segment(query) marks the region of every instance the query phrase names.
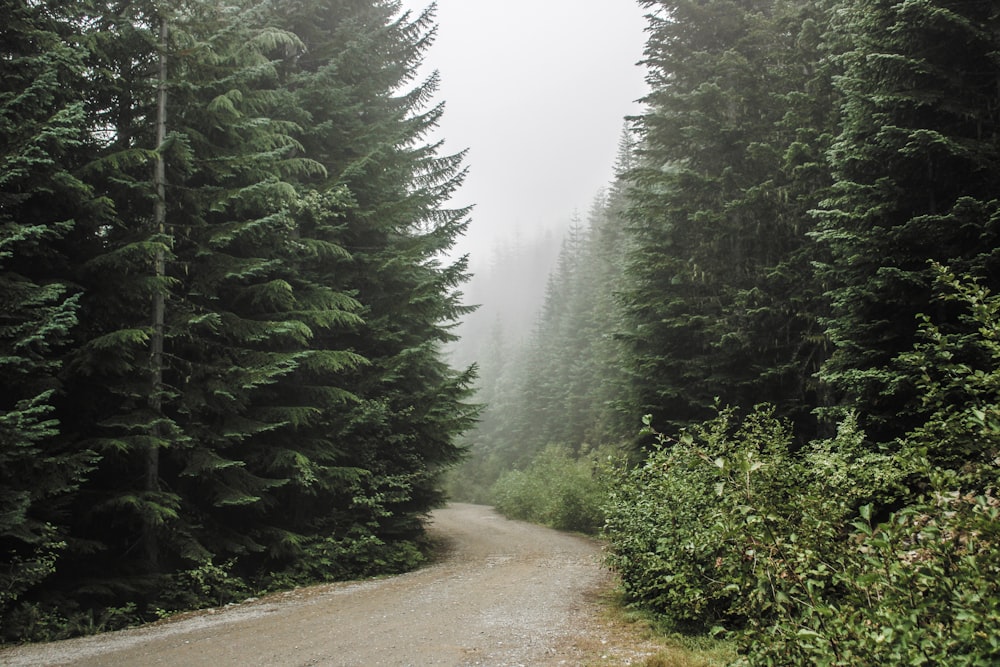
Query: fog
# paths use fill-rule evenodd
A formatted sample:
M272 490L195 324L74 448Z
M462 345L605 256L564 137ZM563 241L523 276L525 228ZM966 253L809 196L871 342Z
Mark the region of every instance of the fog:
M639 110L636 100L644 94L643 70L635 64L642 58L645 19L635 0L437 0L437 38L426 59L426 71L439 70L442 81L437 99L447 104L440 130L447 154L467 149L470 175L453 203L476 205L470 227L457 252L469 253L473 270L481 274L492 260L492 249L518 236L520 244L530 244L547 228L560 234L576 211L585 215L596 192L610 181L624 117ZM403 0L403 7L418 13L429 5L428 0Z
M558 255L562 235L573 219L584 219L598 193L610 183L626 116L639 113L646 86L641 65L646 21L636 0L437 0L437 36L425 59L423 77L436 70L441 78L436 100L445 102L445 112L436 139L443 139L445 155L468 149L469 176L451 203L455 206L474 205L469 229L455 247L454 256L468 254L473 278L463 289L466 303L480 305L478 312L466 317L458 331L461 341L450 348L452 361L460 367L498 353L504 355L528 339L544 296L547 277ZM402 0L403 8L418 14L430 4L428 0Z

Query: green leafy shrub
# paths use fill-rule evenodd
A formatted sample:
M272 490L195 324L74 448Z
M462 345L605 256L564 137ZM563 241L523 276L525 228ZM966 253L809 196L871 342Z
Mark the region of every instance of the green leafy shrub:
M235 560L231 559L221 564L217 564L207 561L193 568L169 575L160 595L152 606L156 609L161 610L160 614L183 610L225 605L229 603L243 600L254 595L254 591L244 579L234 574Z
M525 471L511 471L501 476L493 487L492 493L497 510L511 518L526 520L564 530L596 533L604 523L603 507L606 501L608 485L607 455L596 453L577 458L565 447L549 446L540 453Z
M743 665L1000 665L1000 466L1000 300L970 281L960 281L942 269L940 274L946 300L963 304L965 328L942 332L925 319L920 343L902 357L922 391L927 421L901 442L879 447L867 441L853 414L846 417L834 438L789 453L787 426L774 420L769 409L761 406L740 422L732 409L674 441L664 436L642 466L622 472L613 487L607 525L612 565L620 572L628 598L663 615L672 626L703 631L720 624L736 631Z
M4 614L4 622L0 636L1 643L53 641L67 636L66 628L69 624L64 612L57 611L50 605L46 605L36 602L20 602Z
M280 590L322 582L349 580L370 576L401 573L412 570L427 562L427 555L418 542L410 540L386 541L360 527L356 527L350 535L319 538L311 538L303 543L301 555L281 571L269 573L260 580L260 587L266 591Z
M773 420L769 408L759 408L737 425L732 410L723 410L716 419L673 442L665 438L641 467L625 471L612 492L606 531L611 545L609 563L620 573L628 599L663 616L669 628L704 632L721 625L737 631L745 665L995 664L1000 657L1000 643L993 629L1000 626L1000 505L996 480L981 492L961 491L966 474L942 469L912 455L869 452L853 417L845 420L835 438L817 443L796 457L787 453L787 427ZM903 481L924 478L928 493L907 498ZM902 507L878 521L870 498Z
M712 583L715 559L719 556L718 542L710 518L714 511L713 482L711 472L696 455L688 438L669 446L661 439L661 446L652 452L641 467L622 471L609 497L605 533L610 545L608 562L619 575L626 600L663 616L669 626L695 630L708 628L721 609L729 606L729 595Z
M761 561L758 582L769 582L757 597L759 606L770 604L775 613L754 617L741 634L743 665L870 665L878 664L923 665L993 665L1000 659L1000 646L995 631L1000 619L998 525L1000 502L993 491L979 496L955 492L956 476L929 470L936 490L891 514L886 522L874 522L870 504L860 507L849 531L824 543L805 544L786 538L785 546Z
M927 421L908 434L893 457L874 462L832 450L826 456L839 455L850 480L866 478L871 488L851 497L851 482L825 489L822 469L806 488L811 505L817 505L824 489L849 509L828 527L829 538L808 544L792 543L786 560L772 559L763 563L766 576L777 583L769 597L780 605L780 613L768 622L758 620L744 632L745 665L819 664L991 665L1000 663L1000 533L1000 458L1000 299L971 280L960 280L941 266L937 268L942 301L963 308L963 326L944 332L923 317L920 342L900 358L922 392ZM854 509L850 502L869 493L873 502Z
M904 445L913 454L926 457L934 467L962 471L969 483L991 484L1000 452L1000 297L968 277L960 278L941 265L935 265L941 308L959 308L959 326L943 331L929 317L921 315L920 338L911 351L900 355L899 363L908 369L922 395L922 407L929 414L924 424L907 435ZM983 472L982 479L977 481L977 471Z
M796 514L801 467L789 454L790 426L776 419L771 408L763 405L741 421L732 409L721 410L716 418L673 440L659 433L659 444L640 467L621 471L610 495L605 533L610 543L609 563L621 576L625 594L631 602L661 614L672 628L687 631L705 631L717 625L740 625L746 620L748 586L768 535L789 530L790 518ZM741 540L743 526L752 526L755 537L748 541ZM756 511L755 504L766 500L767 512ZM647 432L652 430L646 417Z
M0 639L7 643L55 641L81 635L111 631L137 625L148 619L141 614L136 603L128 602L120 606L95 605L83 606L70 598L58 597L39 602L24 602L16 606L5 616Z

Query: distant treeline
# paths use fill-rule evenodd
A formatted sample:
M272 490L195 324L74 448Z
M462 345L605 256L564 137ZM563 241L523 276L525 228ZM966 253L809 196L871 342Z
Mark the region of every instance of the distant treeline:
M0 625L3 641L48 638L114 626L201 604L217 604L300 582L397 571L420 561L421 516L442 501L439 475L463 455L455 438L472 424L477 410L467 403L472 373L453 371L440 354L453 322L466 313L456 288L466 279L465 262L442 259L467 223L467 210L449 210L445 202L464 177L463 155L443 155L426 138L443 111L429 102L437 80L416 81L416 70L433 36L433 9L413 16L389 0L79 1L3 0L0 4L0 454Z

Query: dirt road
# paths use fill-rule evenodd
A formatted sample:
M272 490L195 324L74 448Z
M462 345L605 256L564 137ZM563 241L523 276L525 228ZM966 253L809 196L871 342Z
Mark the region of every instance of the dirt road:
M430 531L448 544L448 554L435 565L397 577L300 589L239 605L198 613L136 629L42 645L19 647L0 652L0 665L68 665L113 667L159 665L194 667L251 666L449 666L582 665L597 659L599 664L630 665L640 657L632 647L617 646L606 638L595 597L610 581L600 565L599 547L590 540L523 523L505 520L488 508L470 505L454 505L433 514Z

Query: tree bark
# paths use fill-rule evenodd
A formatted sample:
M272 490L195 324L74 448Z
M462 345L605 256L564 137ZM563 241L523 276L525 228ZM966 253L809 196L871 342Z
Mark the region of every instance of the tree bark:
M155 493L159 488L159 441L162 436L162 400L165 296L161 280L165 277L165 252L162 245L166 224L166 188L165 163L161 150L166 139L167 119L167 53L168 21L164 16L160 23L156 134L157 150L154 167L154 183L156 194L153 223L158 237L154 261L154 270L157 281L152 304L151 367L151 382L149 402L154 421L153 432L154 437L146 452L144 490L148 493ZM150 571L157 571L159 563L159 552L154 521L147 518L143 538L145 555Z

